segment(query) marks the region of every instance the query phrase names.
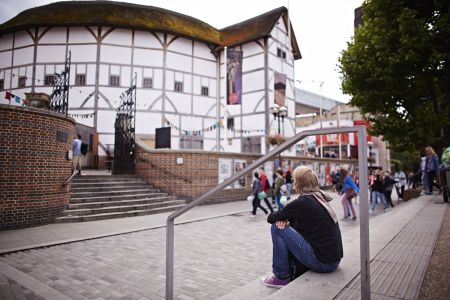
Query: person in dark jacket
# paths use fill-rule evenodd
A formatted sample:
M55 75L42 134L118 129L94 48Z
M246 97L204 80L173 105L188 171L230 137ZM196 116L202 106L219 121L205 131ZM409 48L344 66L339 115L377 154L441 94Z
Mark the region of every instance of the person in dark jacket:
M371 207L369 211L369 214L375 214L375 210L377 203L377 199L381 199L380 200L384 207L384 212L388 212L390 210L389 206L386 202L384 195L383 178L383 177L380 173L380 171L376 170L374 180L372 188L372 200Z
M433 185L436 186L441 192L441 187L437 184L440 173L439 159L434 150L432 147L427 147L425 148L426 158L426 174L428 181L428 185L429 191L425 193L428 195L432 195L433 189ZM437 179L436 182L433 180Z
M267 216L268 212L261 204L261 199L259 199L258 195L261 191L262 193L262 184L260 180L258 172L255 172L254 175L255 179L253 182L253 187L252 194L254 197L252 201L253 210L252 211L252 216L256 216L257 207L258 208L260 208Z
M396 182L389 172L387 170L384 177L383 187L384 189L384 195L387 203L392 207L394 207L391 196L394 185Z
M272 267L273 275L263 279L262 284L271 287L279 288L289 284L289 257L290 253L303 265L315 272L326 273L335 271L340 263L343 253L341 234L336 215L328 203L332 198L319 189L318 179L311 169L305 166L300 166L293 171L294 189L300 195L297 199L291 202L280 211L269 214L267 221L272 224L271 230L273 249L273 262Z

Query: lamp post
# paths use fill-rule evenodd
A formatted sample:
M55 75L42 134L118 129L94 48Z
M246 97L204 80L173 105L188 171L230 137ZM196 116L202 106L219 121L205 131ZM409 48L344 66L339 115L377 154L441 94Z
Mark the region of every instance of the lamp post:
M278 121L278 126L277 130L278 134L281 134L281 126L280 121L282 121L283 127L283 134L284 132L284 119L287 115L287 109L285 106L281 106L281 107L277 104L276 103L272 105L274 106L269 107L274 117L275 118L273 119Z

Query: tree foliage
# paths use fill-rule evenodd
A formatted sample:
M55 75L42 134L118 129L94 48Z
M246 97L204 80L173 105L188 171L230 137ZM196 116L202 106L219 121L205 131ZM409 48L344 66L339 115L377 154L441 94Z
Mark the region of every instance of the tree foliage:
M353 38L342 53L339 66L342 79L342 87L344 92L352 96L350 104L359 108L372 123L371 134L382 135L389 143L391 148L399 151L419 149L426 145L432 145L438 150L450 143L450 27L449 0L366 0L363 4L363 25L356 30Z

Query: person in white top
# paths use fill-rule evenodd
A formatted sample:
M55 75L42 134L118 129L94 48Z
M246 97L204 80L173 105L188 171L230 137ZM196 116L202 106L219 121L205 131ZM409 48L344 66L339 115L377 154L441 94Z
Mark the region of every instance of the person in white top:
M421 157L421 172L422 176L421 177L422 183L422 187L423 193L429 189L428 186L428 178L426 172L426 156L425 152L422 152Z
M395 172L394 178L396 182L396 184L395 185L397 194L399 199L404 199L404 192L407 180L407 178L405 172L399 169Z

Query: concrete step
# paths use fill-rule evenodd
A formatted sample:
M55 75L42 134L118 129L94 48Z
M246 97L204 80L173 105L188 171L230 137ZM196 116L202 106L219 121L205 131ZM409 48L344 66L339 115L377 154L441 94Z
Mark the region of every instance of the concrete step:
M174 205L144 210L138 210L123 212L118 212L101 214L82 216L68 216L60 217L55 219L55 223L62 223L83 222L101 220L128 217L139 216L155 214L173 211L182 208L185 204L179 205Z
M166 201L170 201L175 199L175 198L171 196L168 196L164 197L159 197L142 199L130 200L109 201L105 202L77 203L79 204L69 204L69 210L76 209L89 209L107 207L118 206L122 206L122 205L126 206L143 204L160 203Z
M128 195L110 196L97 196L93 197L75 198L71 199L70 202L71 204L82 203L102 202L109 201L118 201L123 200L142 199L159 197L168 196L168 194L167 193L163 193L159 192L161 193L149 193Z
M142 181L125 181L121 182L99 182L79 183L74 183L70 185L70 190L75 190L89 188L107 188L121 186L141 186L152 187L152 186Z
M116 190L110 191L112 190L102 191L82 191L84 192L79 191L74 193L70 193L71 200L80 198L97 197L119 196L126 195L147 194L160 192L157 189L143 188L139 189L126 189Z
M70 191L73 192L87 192L94 191L113 190L128 189L141 188L145 187L146 188L153 188L153 187L144 183L118 183L114 184L84 184L73 186L71 186Z
M124 205L105 207L96 208L78 209L71 209L64 211L64 216L81 216L92 215L105 214L119 212L127 212L141 210L147 210L162 207L185 204L185 202L181 200L170 200L162 202L154 203L138 204L130 205Z
M86 183L95 183L95 182L99 183L110 182L108 183L123 182L146 182L138 177L113 177L115 176L106 177L100 178L102 177L95 177L79 176L75 176L73 180L72 178L71 184Z

